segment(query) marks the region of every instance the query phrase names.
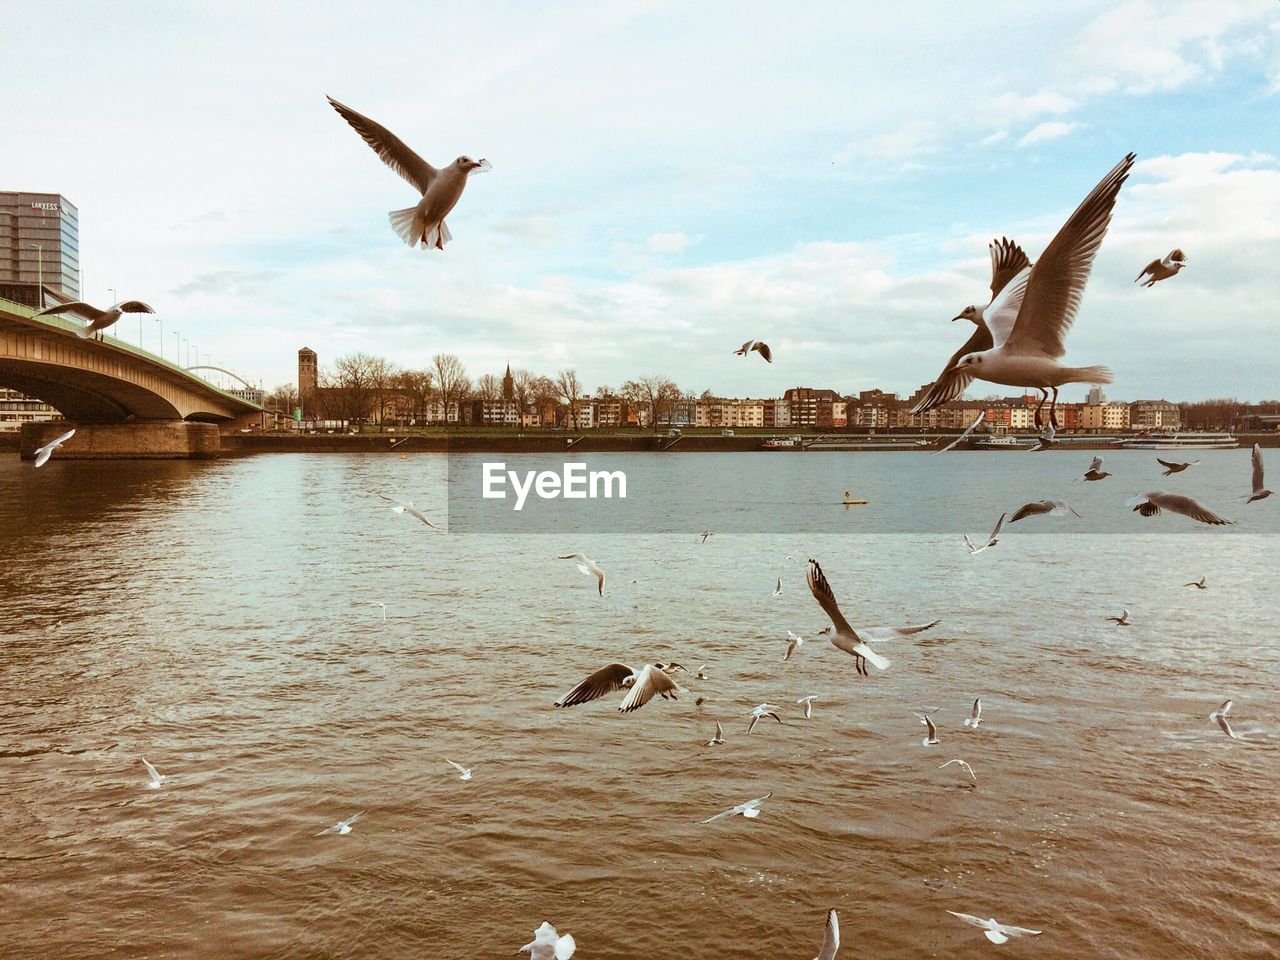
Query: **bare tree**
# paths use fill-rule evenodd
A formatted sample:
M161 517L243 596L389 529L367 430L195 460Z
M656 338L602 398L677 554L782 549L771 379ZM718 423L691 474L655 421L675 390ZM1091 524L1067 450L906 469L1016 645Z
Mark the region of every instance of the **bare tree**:
M675 384L664 376L653 374L624 383L621 394L631 402L648 406L650 424L656 432L658 419L679 399L681 392Z
M434 374L430 369L406 370L400 372L397 378L397 387L412 397L414 420L420 424L425 423L427 418L427 409L433 393Z
M516 401L521 415L525 413L532 396L531 386L537 378L532 372L526 369L517 369L513 374L513 387Z
M372 359L369 372L372 399L377 422L380 428L386 419L387 408L394 404L394 390L399 371L395 365L383 358L377 357Z
M483 374L477 382L474 393L477 398L490 401L500 399L502 395L502 379L494 374Z
M536 407L539 418L544 425L549 418L553 424L556 420L556 407L560 394L559 389L555 382L545 376L536 376L530 382L527 389Z
M575 368L568 368L557 374L556 387L559 395L568 406L570 428L577 428L578 405L582 390Z
M326 393L321 395L321 407L325 417L353 423L368 420L372 408L374 371L381 359L362 353L356 353L336 359L331 370L323 372L320 378L320 386L326 389Z
M295 385L291 383L287 383L278 387L269 394L266 399L266 408L271 411L278 412L292 418L295 409L298 405L299 395Z
M447 423L450 405L461 402L471 390L471 384L461 360L452 354L437 354L433 359L433 364L437 389L444 406L445 419Z

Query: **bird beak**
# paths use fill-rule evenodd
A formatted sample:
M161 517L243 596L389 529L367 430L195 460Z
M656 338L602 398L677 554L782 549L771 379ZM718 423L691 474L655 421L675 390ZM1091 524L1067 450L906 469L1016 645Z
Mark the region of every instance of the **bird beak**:
M964 314L959 314L952 318L951 317L952 321L953 322L962 318Z
M476 167L471 171L474 173L481 173L490 171L492 167L488 160L481 158L478 162Z
M963 366L962 364L958 364L951 367L945 372L958 372L962 370Z

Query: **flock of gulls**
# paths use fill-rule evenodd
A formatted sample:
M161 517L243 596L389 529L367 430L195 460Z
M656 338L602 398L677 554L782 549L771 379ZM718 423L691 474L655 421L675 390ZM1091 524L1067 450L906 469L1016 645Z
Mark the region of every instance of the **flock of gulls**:
M1058 388L1071 382L1108 383L1113 379L1107 367L1064 365L1065 339L1079 309L1092 264L1106 232L1118 194L1136 159L1130 152L1094 187L1033 264L1019 245L1005 238L991 242L991 297L984 306L968 305L953 320L968 320L975 328L968 339L947 361L938 378L912 410L920 414L958 397L974 379L1039 391L1042 397L1034 415L1037 428L1045 429L1036 450L1054 447ZM488 161L463 155L442 169L430 165L385 127L330 97L329 104L389 166L416 190L420 199L413 205L388 214L395 233L411 247L441 250L452 237L445 220L462 196L470 175L491 169ZM679 663L654 662L635 667L617 661L596 669L553 703L556 708L575 708L621 692L617 710L626 715L656 700L677 700L685 691L678 678L688 670ZM904 626L854 626L845 618L818 560L809 559L805 568L809 591L831 624L820 632L836 649L850 657L856 676L869 677L869 666L884 672L892 664L871 645L928 631L941 621ZM1144 518L1172 512L1212 526L1233 523L1186 495L1151 490L1131 499L1128 504ZM997 546L1004 525L1046 515L1080 515L1064 500L1043 499L1001 514L984 543L963 539L973 557ZM146 303L129 299L102 311L80 301L51 307L45 314L72 313L86 320L81 337L98 336L125 313L154 312ZM577 947L573 937L544 922L520 950L535 960L569 960ZM1041 931L949 910L950 915L981 930L989 941L1000 945L1015 937L1040 935ZM1181 248L1150 262L1137 279L1146 287L1174 276L1188 265ZM755 821L773 794L769 792L708 816L701 824L720 824L736 816ZM840 945L839 919L834 909L827 912L818 960L834 960ZM786 725L783 707L765 702L755 706L746 719L745 735L753 735L762 720ZM604 596L606 571L581 552L559 556L596 581L597 593ZM317 832L316 836L348 836L368 811L361 810ZM414 517L432 529L440 529L415 505L378 494L395 513ZM1254 446L1251 503L1266 498L1261 450ZM926 732L920 744L927 749L941 743L934 708L918 713ZM767 343L751 338L733 353L747 358L754 352L771 364L774 354ZM1227 721L1233 702L1230 698L1209 716L1228 738L1241 739ZM144 759L147 789L159 790L173 780ZM1099 482L1111 477L1099 456L1076 482ZM37 468L75 434L73 429L36 451ZM938 766L955 769L976 787L977 775L966 759L955 757ZM981 698L975 698L963 728L976 735L983 720ZM1159 460L1166 477L1180 474L1200 461L1181 463ZM790 660L806 641L789 630L784 660ZM728 742L720 720L704 746L714 749ZM795 700L805 721L812 719L816 694ZM446 759L461 781L471 781L473 769ZM1123 627L1131 623L1128 609L1108 619ZM959 443L983 421L981 415L955 442ZM1207 589L1204 577L1186 585ZM696 673L697 680L708 678L705 664ZM773 595L782 595L782 578L778 578ZM1048 404L1047 424L1041 415Z

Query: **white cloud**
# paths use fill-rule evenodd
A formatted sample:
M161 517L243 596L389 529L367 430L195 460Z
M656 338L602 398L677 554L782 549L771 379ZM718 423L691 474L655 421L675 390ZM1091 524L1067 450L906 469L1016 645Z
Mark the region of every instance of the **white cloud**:
M645 245L647 250L653 253L663 254L678 253L682 252L696 241L682 232L653 233L648 238Z
M1039 124L1018 140L1017 147L1025 147L1035 143L1060 138L1067 135L1080 128L1082 124L1073 122L1055 121L1047 121Z
M877 168L914 168L918 159L937 152L941 145L940 129L932 121L917 120L901 128L872 135L862 140L848 144L835 155L835 163L865 163Z

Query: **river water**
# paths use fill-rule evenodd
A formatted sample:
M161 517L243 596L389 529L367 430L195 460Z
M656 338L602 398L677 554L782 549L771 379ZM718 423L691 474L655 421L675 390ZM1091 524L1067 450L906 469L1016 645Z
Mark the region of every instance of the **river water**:
M1072 486L1091 453L615 455L634 490L665 490L670 531L439 532L391 511L375 494L412 499L435 521L477 494L442 455L267 455L210 462L0 462L1 767L6 831L0 843L0 955L20 957L509 957L544 919L576 937L581 958L811 958L819 949L825 910L840 911L844 958L980 957L995 951L1042 958L1266 957L1280 953L1280 640L1277 636L1277 499L1246 506L1247 450L1214 453L1182 476L1156 481L1151 453L1108 454L1113 479ZM813 635L827 623L790 556L818 558L853 624L943 622L929 632L879 645L891 668L861 679L849 658ZM705 682L681 675L690 692L620 716L617 696L564 711L552 703L591 671L613 661L708 664ZM1055 517L1021 522L995 548L970 558L958 531L980 538L1025 489L1069 497L1092 527ZM1214 529L1170 516L1142 520L1122 506L1125 496L1158 486L1192 493L1241 523ZM787 530L723 503L701 503L712 537L678 512L724 483L769 491L758 511L794 510ZM876 510L909 505L921 492L981 511L895 533ZM1045 931L997 949L947 909ZM558 555L581 550L609 572L604 594ZM758 820L698 821L772 790ZM1228 740L1206 716L1229 696L1240 741ZM745 736L752 705L781 704L786 727L768 721ZM915 708L936 705L940 745L925 747ZM863 513L834 503L849 486L872 501ZM175 780L148 790L142 755ZM350 835L313 835L363 808ZM985 709L976 733L960 724L977 695ZM972 764L978 784L940 763L956 756ZM784 664L788 628L811 639ZM728 743L704 748L719 718ZM808 722L794 700L818 695ZM444 759L475 768L464 783ZM1130 627L1106 621L1128 607Z

